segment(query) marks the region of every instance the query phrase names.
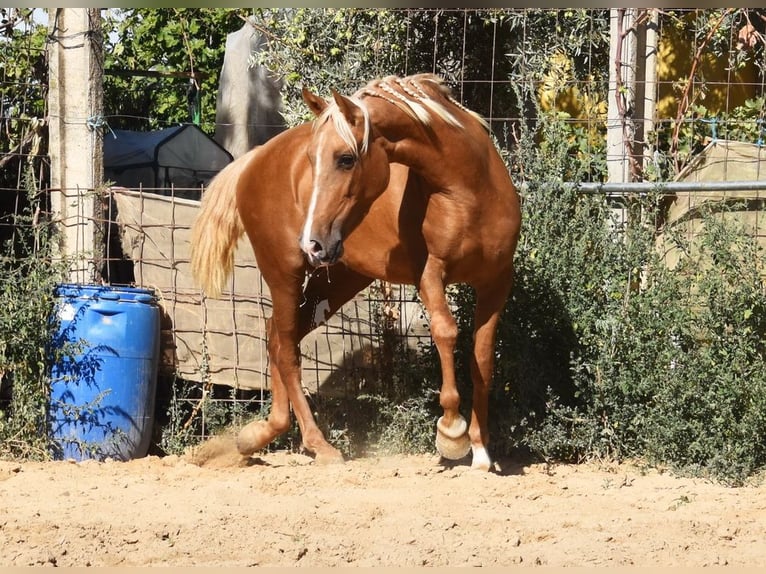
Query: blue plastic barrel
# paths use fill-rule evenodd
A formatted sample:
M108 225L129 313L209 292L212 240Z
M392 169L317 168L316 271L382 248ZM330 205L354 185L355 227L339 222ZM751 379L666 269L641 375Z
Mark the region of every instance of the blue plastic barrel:
M139 288L94 285L62 284L57 286L54 322L56 328L51 356L51 387L50 418L54 459L111 459L126 460L145 456L150 446L154 414L160 339L160 311L153 291Z

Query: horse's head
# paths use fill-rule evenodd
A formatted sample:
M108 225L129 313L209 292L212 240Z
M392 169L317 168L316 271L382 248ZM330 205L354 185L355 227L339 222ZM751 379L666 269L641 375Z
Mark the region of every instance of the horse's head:
M333 102L328 102L303 88L303 99L316 116L313 134L308 150L309 159L313 169L312 191L299 241L311 264L315 266L332 265L343 255L343 240L358 224L370 208L374 200L386 189L389 179L389 163L385 148L387 142L376 134L363 103L359 100L343 96L333 91Z

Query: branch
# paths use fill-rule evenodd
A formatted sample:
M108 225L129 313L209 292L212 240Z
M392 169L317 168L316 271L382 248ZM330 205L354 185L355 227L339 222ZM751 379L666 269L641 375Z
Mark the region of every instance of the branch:
M631 180L638 180L642 169L634 151L635 141L628 119L628 115L624 94L628 91L622 79L622 49L625 38L630 34L636 32L636 28L648 18L648 11L644 10L637 16L634 25L623 31L623 21L626 9L621 7L617 12L617 33L618 41L614 60L616 85L615 94L615 101L621 122L623 143L624 147L628 150L628 159L630 164Z
M681 100L679 102L676 120L671 140L671 146L670 151L671 155L674 159L674 166L677 173L680 166L677 155L679 135L681 123L691 104L689 94L694 81L695 74L701 60L702 54L707 45L723 23L725 18L736 10L728 7L723 13L718 20L710 30L702 43L698 46L693 59L688 81L684 89Z
M194 83L196 88L199 89L200 87L195 70L195 58L188 38L187 29L188 25L185 17L176 8L176 15L178 16L181 23L182 37L189 61L190 73L190 77Z
M0 25L0 33L9 33L19 22L23 20L22 16L17 15L18 10L14 10L14 9L10 7L7 21Z
M240 15L239 16L244 22L248 24L255 30L266 36L268 40L298 51L304 55L313 55L312 51L286 42L282 37L278 36L263 26L256 23L253 19Z
M0 159L0 170L15 157L25 155L24 151L33 141L36 135L38 135L39 128L31 129L25 133L20 142L16 147L5 154Z

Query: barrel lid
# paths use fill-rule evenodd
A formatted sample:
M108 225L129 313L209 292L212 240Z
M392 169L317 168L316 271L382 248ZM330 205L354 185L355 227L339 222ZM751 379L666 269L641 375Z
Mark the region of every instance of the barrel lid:
M101 299L111 301L134 301L142 303L153 303L156 299L154 290L136 287L93 284L61 283L56 285L55 290L55 295L59 297L94 299Z

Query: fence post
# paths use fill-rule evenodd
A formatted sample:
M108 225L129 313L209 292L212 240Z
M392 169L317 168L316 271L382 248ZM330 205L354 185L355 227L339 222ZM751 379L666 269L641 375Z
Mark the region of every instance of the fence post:
M659 9L649 9L649 15L647 23L643 28L644 43L644 49L642 57L641 75L643 79L642 86L642 103L637 111L636 118L644 117L641 138L643 145L643 167L645 171L653 161L654 143L649 141L650 134L655 130L655 121L658 83L657 76L658 47L659 37L658 31L659 27Z
M49 66L49 153L51 165L51 205L54 219L60 227L60 255L71 259L69 281L85 283L99 280L102 249L98 240L100 203L95 193L103 181L103 47L100 8L51 8L50 15L48 46Z
M632 144L635 133L631 112L635 105L636 62L637 42L635 24L637 9L627 8L611 8L610 13L610 39L607 138L607 159L608 181L614 183L631 181L631 160L633 155Z

